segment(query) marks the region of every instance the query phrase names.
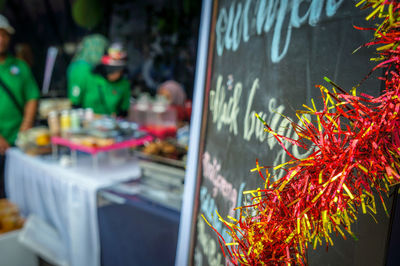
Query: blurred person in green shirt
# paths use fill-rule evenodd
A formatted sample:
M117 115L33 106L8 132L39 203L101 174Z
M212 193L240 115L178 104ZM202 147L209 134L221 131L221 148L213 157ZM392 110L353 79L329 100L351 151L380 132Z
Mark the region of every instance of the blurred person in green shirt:
M129 108L131 91L129 81L123 76L126 65L127 54L119 43L113 43L97 65L93 68L86 64L76 64L69 69L68 74L68 95L74 107L92 108L95 114L99 114L119 116L126 116Z
M40 92L28 65L23 61L12 56L8 52L11 36L15 31L4 16L0 15L0 198L5 197L4 186L4 174L5 152L9 147L14 145L16 139L19 131L23 131L31 128L34 122L37 106L37 101L40 96Z
M108 41L103 35L99 34L90 34L82 39L78 46L77 50L69 65L67 70L68 90L70 97L73 90L75 87L75 93L77 93L78 88L83 87L86 82L85 78L94 68L97 65L101 62L101 59L105 52L108 45Z

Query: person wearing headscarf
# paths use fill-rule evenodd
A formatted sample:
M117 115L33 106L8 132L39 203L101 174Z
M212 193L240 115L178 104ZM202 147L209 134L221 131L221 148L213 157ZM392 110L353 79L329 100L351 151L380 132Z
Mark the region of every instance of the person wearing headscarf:
M92 34L87 36L81 41L75 54L67 70L68 91L71 93L74 86L79 86L82 81L84 83L85 77L88 73L92 71L95 66L100 63L101 59L105 52L108 45L108 41L105 37L100 34Z
M83 61L91 66L95 66L99 63L107 48L109 44L107 39L103 35L99 34L92 34L83 38L78 47L77 51L73 57L72 62L79 62Z
M69 65L67 69L67 80L68 96L74 104L74 99L77 94L80 94L80 90L84 87L87 82L86 77L90 75L96 65L100 63L102 57L106 51L108 45L108 41L103 35L99 34L92 34L83 38L79 44L76 52Z
M178 120L183 121L190 120L190 111L188 111L187 105L187 101L186 93L183 88L181 84L173 80L168 80L163 83L159 86L157 90L157 94L163 96L168 100L169 104L177 110Z
M76 73L82 76L80 79L71 80L69 94L69 98L74 106L85 108L92 108L95 114L100 114L122 116L126 116L130 103L130 96L131 94L129 81L123 76L127 61L127 54L121 43L113 43L108 49L106 54L102 56L100 61L90 72Z
M172 80L168 80L161 84L158 88L157 93L166 97L171 105L182 106L184 106L186 99L186 94L182 86L177 82Z

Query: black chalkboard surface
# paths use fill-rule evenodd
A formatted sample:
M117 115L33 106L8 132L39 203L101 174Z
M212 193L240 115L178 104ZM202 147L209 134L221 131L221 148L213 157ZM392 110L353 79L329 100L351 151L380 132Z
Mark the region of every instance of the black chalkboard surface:
M202 115L193 217L189 263L197 265L225 265L225 260L220 249L216 235L203 219L202 214L224 237L229 238L215 212L223 217L236 215L232 209L249 201L241 195L243 191L259 187L263 184L257 174L250 172L258 158L262 165L272 166L286 162L288 158L275 139L264 132L262 124L254 116L255 111L276 131L291 138L294 134L283 114L295 120L295 111L302 108L303 103L309 105L312 98L319 103L320 91L314 85L321 84L327 86L322 79L325 75L345 88L350 89L361 81L374 66L369 59L373 54L373 49L362 49L352 55L354 50L372 38L372 32L355 30L353 25L366 26L365 13L354 6L357 1L331 0L290 1L286 0L219 0L213 2L210 23L208 53L203 92L204 98ZM363 217L356 226L355 233L359 233L359 241L337 239L335 247L326 252L325 246L309 252L310 265L361 265L366 261L375 262L369 265L383 264L389 219L384 215L378 217L379 225L369 217ZM381 84L373 78L362 84L358 90L375 96L379 94ZM307 156L308 152L289 145L288 149L298 157ZM275 172L276 179L283 173Z

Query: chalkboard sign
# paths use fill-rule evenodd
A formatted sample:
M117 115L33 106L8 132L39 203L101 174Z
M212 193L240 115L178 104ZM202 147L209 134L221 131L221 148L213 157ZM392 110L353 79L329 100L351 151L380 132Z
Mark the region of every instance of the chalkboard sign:
M373 54L373 49L362 49L352 55L354 50L372 38L372 33L354 29L353 25L363 26L367 25L364 19L366 14L354 6L357 1L331 0L290 1L286 0L220 0L204 2L197 71L195 99L188 167L176 265L192 264L197 265L224 265L225 261L218 243L217 236L205 222L201 214L227 239L230 239L216 213L224 217L228 215L237 217L233 209L250 201L241 192L262 186L262 181L258 174L250 172L258 158L262 165L273 166L286 162L289 158L274 138L264 132L262 123L254 116L255 111L275 130L288 137L294 137L294 132L282 114L295 120L295 112L314 98L317 103L321 93L314 85L325 85L322 77L326 76L345 88L350 89L363 79L373 67L369 59ZM327 262L335 256L324 256L325 248L315 251L318 256L309 255L311 264L351 265L357 256L378 257L377 261L383 262L384 246L373 249L341 248L341 242L353 247L357 244L352 239L348 242L338 239L335 249L336 255L342 253L351 258ZM360 242L365 246L372 243L385 243L389 218L381 216L379 225L370 225L370 220L358 230ZM358 89L375 96L380 93L380 83L375 79L370 79ZM287 144L288 149L299 158L307 156L309 152ZM354 254L354 249L358 252L368 251L370 254ZM273 172L277 179L284 173Z

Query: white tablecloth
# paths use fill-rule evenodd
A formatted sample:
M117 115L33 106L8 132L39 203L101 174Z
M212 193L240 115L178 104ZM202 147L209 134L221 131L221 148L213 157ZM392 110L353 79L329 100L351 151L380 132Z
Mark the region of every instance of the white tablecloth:
M104 160L97 170L93 169L89 156L85 156L77 166L69 168L62 167L55 161L39 157L32 157L15 148L7 150L6 180L7 194L9 199L18 205L23 215L34 214L41 218L56 229L66 248L65 253L69 266L100 266L100 251L96 199L96 193L98 189L119 182L138 177L141 174L137 162L132 160L118 165L110 165L109 160Z

